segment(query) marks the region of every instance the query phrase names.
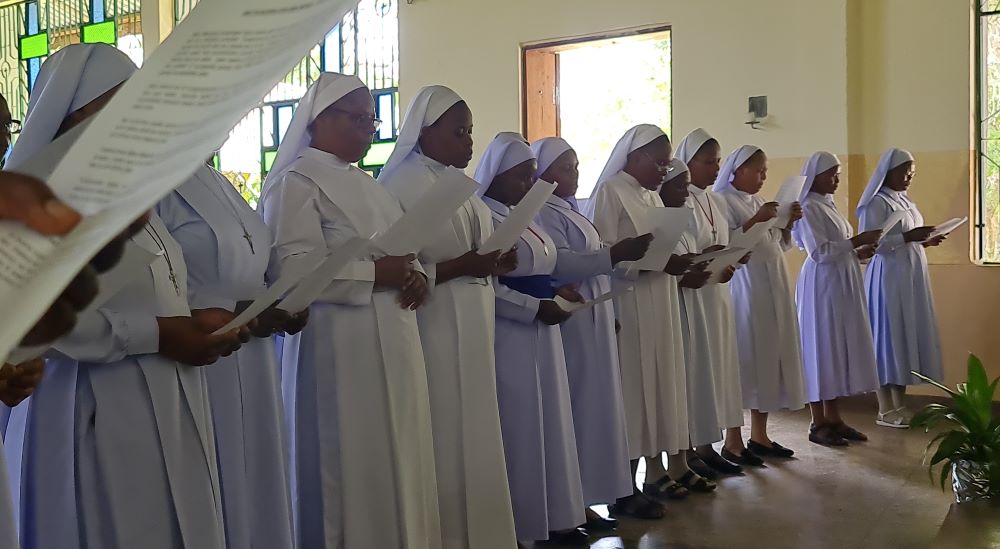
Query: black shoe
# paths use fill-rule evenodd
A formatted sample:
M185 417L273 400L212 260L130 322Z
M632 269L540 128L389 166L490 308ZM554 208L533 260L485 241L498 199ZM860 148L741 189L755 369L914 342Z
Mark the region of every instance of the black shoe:
M744 449L739 456L723 448L721 452L721 457L738 465L759 467L764 466L764 461L758 456L749 450L748 449Z
M585 528L589 532L611 532L618 528L618 521L613 518L606 518L598 516L589 519L581 528Z
M619 498L615 503L609 505L609 513L615 516L622 516L644 520L657 520L662 519L665 515L664 506L644 495L640 493L623 498Z
M848 441L840 435L830 426L825 425L820 427L810 426L808 437L809 441L823 446L842 447L849 445Z
M688 467L700 476L709 480L716 480L718 476L717 472L711 467L699 456L692 451L688 451L687 454L687 461Z
M710 455L700 456L703 462L719 473L726 475L739 475L743 474L743 468L739 465L732 462L724 458L713 450Z
M769 447L751 440L747 444L748 449L759 456L783 458L790 458L794 456L794 451L772 441Z
M580 546L585 547L589 546L587 531L582 528L573 529L561 532L549 532L549 536L545 543L549 545L570 546Z
M710 493L716 490L717 486L715 483L699 476L694 471L688 470L677 482L692 492L705 493Z

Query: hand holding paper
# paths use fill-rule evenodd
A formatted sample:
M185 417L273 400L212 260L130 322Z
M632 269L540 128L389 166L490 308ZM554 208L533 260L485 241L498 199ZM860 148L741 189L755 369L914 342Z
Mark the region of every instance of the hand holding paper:
M634 263L629 270L658 271L662 272L665 268L679 241L684 231L689 225L693 216L692 210L685 208L667 208L651 207L646 210L646 226L650 228L653 235L653 239L644 257Z
M785 180L775 197L774 202L779 204L776 227L785 228L791 220L792 209L793 205L798 202L807 178L803 176L789 176Z
M954 218L943 223L937 226L936 227L929 237L928 240L947 235L953 232L968 222L969 218L967 216L962 218Z
M613 299L633 290L632 286L628 286L609 292L591 300L582 303L570 301L558 295L554 300L560 308L568 312L574 313L591 308L599 304Z
M483 244L479 251L480 254L486 254L500 250L509 250L514 246L556 188L556 184L539 179L522 199L517 206L513 207L509 216L495 229L493 233Z

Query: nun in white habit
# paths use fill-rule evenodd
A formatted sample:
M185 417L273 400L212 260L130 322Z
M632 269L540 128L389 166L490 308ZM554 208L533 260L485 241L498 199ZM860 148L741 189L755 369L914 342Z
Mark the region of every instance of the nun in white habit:
M784 260L784 252L790 248L790 229L802 212L794 207L788 226L772 228L752 250L752 255L745 267L739 269L730 284L735 311L744 405L751 410L751 436L747 448L737 453L725 447L722 456L740 465L762 465L761 457L790 457L793 452L771 440L767 433L767 414L772 411L801 409L806 401L803 379L800 341L793 291ZM725 201L724 214L732 233L749 230L758 223L768 222L777 217L778 204L767 201L758 195L766 178L767 156L756 146L743 145L728 156L714 184L714 191Z
M179 363L203 365L239 347L236 333L213 337L210 333L233 317L223 311L191 311L187 301L184 254L155 215L132 241L158 256L148 269L98 310L81 318L75 330L56 344L47 364L44 381L31 399L30 415L16 428L8 427L8 443L23 449L20 483L21 541L27 548L224 548L224 538L215 449L204 370ZM127 56L110 46L99 44L68 46L45 61L33 92L21 141L11 163L13 169L58 135L99 110L110 98L114 90L136 70Z
M499 409L517 537L521 541L548 540L559 543L581 543L586 541L586 532L575 527L585 522L584 503L566 366L559 324L570 317L551 299L556 295L551 276L557 267L558 255L554 241L540 225L532 222L519 240L517 268L501 278L497 287L495 347ZM474 174L484 201L491 210L495 226L501 224L534 182L535 158L529 146L519 139L501 135L489 145Z
M291 505L288 491L285 429L272 332L283 331L298 332L307 315L294 316L272 309L261 314L252 325L253 336L237 353L222 359L206 372L217 446L227 544L232 549L248 547L292 548ZM182 249L187 266L189 303L195 308L216 308L232 311L252 300L265 289L265 275L269 262L272 238L267 226L224 176L208 165L202 165L191 179L162 200L156 207L157 214Z
M924 226L924 218L908 193L915 170L914 158L908 151L892 148L883 154L857 207L857 213L862 232L879 229L894 212L905 212L902 221L889 231L880 242L865 274L865 286L877 360L880 385L878 425L899 428L908 427L910 415L905 402L906 386L920 382L909 372L916 371L930 378L940 380L943 375L942 356L927 260L924 248L939 245L945 237L929 238L934 227Z
M412 255L395 257L369 253L345 266L310 309L310 322L301 333L283 338L281 378L290 433L293 505L297 546L313 548L396 547L408 549L437 549L441 543L427 381L415 310L426 296L425 279ZM386 231L403 214L398 202L354 163L365 156L377 127L371 93L358 77L324 72L300 102L263 189L261 206L265 221L274 233L276 261L271 264L269 278L276 279L282 271L299 269L310 253L339 247L352 238Z
M674 455L689 447L686 380L682 326L676 276L683 275L691 266L690 261L674 255L664 272L629 271L630 263L619 265L614 282L615 286L632 285L634 289L615 299L615 308L621 328L617 337L630 459L634 478L640 457L647 457L647 469L657 468L658 475L647 474L647 482L665 478L660 457L662 452ZM629 129L615 146L587 206L588 216L606 241L614 242L652 232L647 220L648 209L664 206L657 192L668 170L671 157L670 143L663 131L654 125L642 124ZM613 512L651 519L663 517L663 507L637 492L618 501L612 508Z
M816 152L808 159L801 172L806 179L800 199L803 209L803 219L793 228L793 237L797 245L808 253L797 282L797 302L807 395L813 418L809 437L811 441L826 445L845 445L847 440L865 440L864 435L845 424L839 413L837 398L875 391L878 387L873 344L867 316L860 262L871 257L882 231L878 229L855 236L850 223L837 209L834 196L839 184L840 161L829 152Z
M715 382L715 402L720 428L725 429L727 443L733 438L741 439L735 449L742 450L741 430L744 420L735 320L729 283L736 269L730 269L721 284L710 284L700 290L705 310L712 370ZM677 147L676 158L684 162L690 175L689 202L693 209L694 218L693 231L702 250L714 249L729 245L730 228L724 213L727 207L724 199L716 194L711 188L720 170L721 150L718 141L699 127L683 138ZM719 455L710 444L696 447L697 456L715 471L725 474L739 474L742 468Z
M515 545L514 523L505 464L497 398L494 356L495 296L489 277L509 271L517 254L478 254L474 251L492 234L493 226L490 210L477 195L472 197L454 214L450 222L418 256L432 283L430 299L417 313L427 371L430 396L443 544L445 549L460 549L468 547L505 549ZM445 86L431 86L420 89L406 112L395 149L379 175L379 183L407 209L444 177L461 177L472 156L472 114L465 101Z
M605 302L576 313L560 327L566 361L585 502L589 505L608 503L632 494L634 481L630 474L626 429L619 368L613 303ZM623 261L634 261L642 258L652 239L651 235L625 239L618 243L606 244L592 222L578 210L575 198L579 178L577 154L566 141L556 136L535 141L530 147L537 158L536 178L556 184L556 189L540 212L538 221L556 244L558 259L554 274L555 284L570 293L577 292L582 300L592 300L610 292L612 267ZM614 519L606 519L587 508L587 529L595 531L615 527Z

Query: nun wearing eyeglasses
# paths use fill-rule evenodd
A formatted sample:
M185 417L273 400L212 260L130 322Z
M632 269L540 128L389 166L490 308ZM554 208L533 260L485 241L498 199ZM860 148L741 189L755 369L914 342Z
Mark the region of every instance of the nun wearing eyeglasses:
M924 226L924 218L908 193L915 173L915 159L909 152L901 149L890 149L883 154L856 209L862 231L879 230L894 213L902 213L902 220L887 233L877 246L875 254L865 273L865 287L878 367L880 387L878 392L879 410L876 421L878 425L893 428L908 428L911 415L905 401L906 386L920 382L910 372L915 371L933 379L941 380L943 375L942 355L925 248L941 245L945 236L930 237L935 227Z
M517 268L499 279L497 287L495 349L499 408L517 538L523 542L546 540L557 543L581 544L586 542L587 532L576 527L585 522L584 504L571 404L560 326L571 315L556 304L552 275L557 266L558 252L552 239L540 225L532 222L522 235L517 246ZM522 138L500 135L490 144L476 169L475 178L496 226L502 223L534 183L536 166L534 154Z
M646 271L634 272L628 262L618 266L614 282L617 287L632 285L633 289L615 299L615 308L621 329L618 334L618 348L632 478L636 475L640 458L646 457L648 483L667 477L660 458L663 451L674 456L689 446L686 381L683 338L677 280L691 268L691 260L673 255L663 272ZM672 152L669 140L661 129L652 125L644 124L629 129L616 144L587 205L588 216L606 241L613 242L651 232L647 211L665 206L657 193L668 170ZM634 488L632 495L620 499L610 507L614 514L645 519L658 519L664 516L663 506Z
M498 408L494 354L495 294L490 280L493 275L504 274L513 268L517 253L478 254L476 250L493 232L492 212L477 195L472 197L453 215L449 224L420 252L419 259L433 282L429 301L418 311L430 396L443 544L444 549L484 548L508 549L516 543ZM379 182L402 203L404 210L414 205L421 195L444 178L466 177L462 171L472 159L472 113L464 99L445 86L430 86L420 89L407 110L394 151L379 175Z
M797 410L806 403L798 325L792 286L786 268L784 253L791 245L790 229L801 215L800 208L794 208L787 226L769 228L763 238L752 250L751 258L743 268L739 269L730 284L737 323L737 331L744 405L751 410L751 438L744 448L742 436L729 438L721 456L739 465L762 466L764 457L787 458L793 456L793 451L773 441L767 433L768 413L784 409ZM723 213L730 227L731 234L748 231L758 224L771 222L778 216L778 203L767 201L759 195L767 176L767 156L760 148L745 144L729 155L719 173L713 189L724 201L726 207Z
M285 337L282 349L282 380L291 449L291 486L297 546L313 548L400 547L411 549L441 548L440 528L427 381L415 310L426 298L426 281L413 254L393 257L367 252L337 274L310 309L310 323L298 334ZM269 278L277 279L281 272L300 269L311 253L337 248L353 238L385 232L403 214L398 202L354 163L361 160L370 148L376 125L373 96L358 77L326 72L314 83L299 104L263 189L261 207L265 221L274 233L276 261L271 264Z
M44 381L31 398L30 414L17 429L7 426L7 443L20 454L20 534L23 548L84 548L222 549L225 545L213 428L203 370L189 365L206 365L240 347L236 332L212 337L212 332L233 318L232 313L216 309L192 310L188 301L184 255L159 218L153 215L146 226L131 239L133 243L157 256L148 268L97 310L82 316L73 332L56 343L47 361ZM58 136L100 111L137 68L123 53L103 43L66 46L45 61L34 88L25 127L8 166L13 170Z
M874 391L878 388L873 342L868 323L860 261L871 258L882 231L878 229L855 235L850 223L837 209L834 195L839 185L840 163L837 157L827 152L816 152L808 159L801 173L807 178L800 199L803 209L803 219L793 229L793 239L808 255L798 278L797 300L807 395L812 413L809 440L823 445L844 446L850 440L863 441L865 436L845 423L839 412L838 398Z
M206 372L215 429L227 542L230 549L260 546L278 549L293 547L290 497L288 491L285 427L278 376L279 372L272 335L276 333L297 333L308 319L308 310L294 315L272 308L259 315L250 325L252 336L237 353L222 359ZM246 306L265 289L265 274L269 264L272 236L264 222L222 174L206 163L190 179L158 203L155 210L170 233L181 246L188 270L188 294L191 305L197 308L215 308L237 312Z
M589 506L611 503L632 493L624 412L619 368L613 303L607 301L576 313L560 327L566 361L585 502ZM605 243L593 223L579 211L575 198L579 176L577 154L566 141L556 136L537 141L530 146L537 158L536 178L556 184L556 189L539 214L539 222L555 243L558 259L554 275L556 285L572 298L589 301L611 292L611 271L617 263L642 259L653 236L645 235L609 244ZM610 530L618 523L613 519L605 519L588 507L586 528L590 531Z

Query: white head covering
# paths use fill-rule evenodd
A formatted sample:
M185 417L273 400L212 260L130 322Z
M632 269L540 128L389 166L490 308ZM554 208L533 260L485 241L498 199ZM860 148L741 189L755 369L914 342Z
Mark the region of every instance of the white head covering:
M669 181L685 173L689 172L687 165L684 161L674 156L670 163L671 170L666 175L663 182Z
M860 216L863 210L871 201L879 191L883 185L886 176L889 171L907 162L913 161L915 159L909 151L893 148L886 151L881 157L879 163L868 184L857 206L857 214Z
M691 160L704 144L710 140L714 139L708 132L701 128L697 128L685 136L678 145L674 152L674 156L681 159L685 164L691 162Z
M713 187L713 191L722 192L732 188L732 183L736 170L744 164L755 154L762 149L752 145L743 145L730 154L726 159L718 175Z
M65 47L51 56L43 63L31 94L24 126L6 164L6 169L14 169L25 162L53 140L66 117L109 91L128 79L138 69L125 53L107 44L76 44Z
M819 151L810 156L804 165L801 174L807 178L799 197L799 202L802 203L810 191L814 182L816 176L833 168L842 165L837 156L831 153L823 151Z
M538 164L535 176L540 177L561 155L574 149L565 140L560 137L549 137L538 140L531 144L531 148L537 158Z
M444 86L434 85L421 88L411 102L408 107L401 126L394 149L386 163L380 171L379 180L387 181L391 173L397 169L413 150L417 149L421 131L425 127L432 125L446 112L453 106L463 100L456 92Z
M626 166L629 154L659 138L667 136L662 129L654 125L648 124L640 124L628 130L619 140L613 150L600 176L593 192L595 194L607 180L621 172Z
M500 132L495 136L495 139L500 138L511 139L520 141L525 144L530 146L529 142L521 133L508 131Z
M309 126L322 112L351 92L367 87L357 76L335 73L322 73L317 81L313 83L299 102L285 135L279 146L276 158L263 184L261 199L277 184L304 150L309 147L312 137Z
M533 151L522 138L518 138L519 134L514 134L510 132L501 132L488 146L476 169L474 178L480 185L478 193L481 197L486 192L496 176L503 173L512 168L535 158Z

